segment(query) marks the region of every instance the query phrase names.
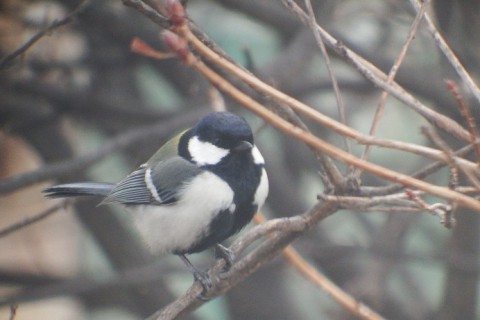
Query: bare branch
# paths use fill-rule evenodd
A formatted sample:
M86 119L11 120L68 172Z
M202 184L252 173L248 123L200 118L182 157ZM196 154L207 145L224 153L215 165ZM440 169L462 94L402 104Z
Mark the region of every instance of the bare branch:
M389 72L386 80L388 84L392 84L397 72L405 57L408 49L411 43L415 36L424 13L428 6L430 1L424 1L411 26L404 44L399 54L391 68ZM369 134L373 136L375 135L382 116L389 93L387 91L383 91L370 129ZM361 159L368 159L370 148L370 146L367 146L362 154ZM358 171L353 174L359 175L361 173Z
M33 36L19 48L13 52L9 54L0 60L0 70L1 70L9 66L15 59L24 54L29 49L45 36L49 34L53 31L65 25L70 23L74 20L75 16L79 14L88 4L90 0L82 0L80 3L72 12L62 19L55 21L45 28L37 33Z
M336 206L332 203L326 202L321 202L316 205L301 217L305 220L305 230L301 232L297 231L283 232L276 233L273 237L269 238L248 254L235 263L228 272L222 274L222 278L216 277L224 266L224 260L219 261L209 272L213 280L213 286L205 295L206 298L212 298L223 294L234 287L262 266L274 258L290 243L323 219L327 217L336 210ZM152 315L149 320L160 319L164 320L169 319L173 319L192 311L200 306L205 302L197 298L202 292L202 288L200 284L195 282L185 294L167 306ZM261 226L257 226L235 241L231 247L234 253L238 256L239 248L243 247L242 243L249 234L259 232Z
M67 206L72 203L72 200L62 200L61 202L48 208L44 210L39 213L35 214L31 217L27 217L22 221L15 223L1 230L0 231L0 238L7 236L12 233L44 219L55 213L59 210Z
M283 250L282 254L287 261L298 271L305 277L321 289L328 293L336 301L345 308L352 314L362 319L373 320L385 319L367 306L357 300L338 286L306 261L290 244ZM265 223L265 218L261 215L257 214L256 219L256 223Z
M480 89L454 53L446 42L442 35L438 31L430 17L427 13L423 13L428 29L437 45L448 60L459 76L465 83L471 91L475 97L478 102L480 102ZM421 5L420 1L416 0L410 0L414 7L419 13Z
M158 11L147 5L144 1L140 0L122 0L123 4L126 6L131 7L140 12L149 18L159 26L165 29L168 29L171 25L169 21L165 16L161 15Z
M239 90L196 58L191 53L183 52L185 61L202 74L221 90L225 92L235 99L243 105L260 116L276 128L305 143L316 149L344 162L389 180L401 183L408 187L421 190L433 195L447 199L474 210L480 213L480 202L472 198L443 187L436 186L409 176L357 158L354 156L329 144L312 134L294 126L269 110ZM202 49L201 53L210 51L210 54L220 59L222 63L226 62L212 52L195 37L187 28L184 32L186 37L194 44L196 49ZM267 88L271 88L269 86L257 79L254 81ZM285 95L285 96L289 102L294 99ZM231 70L236 70L232 65ZM308 106L304 107L311 110ZM279 92L278 95L284 95Z
M341 122L347 126L347 122L344 103L341 95L337 80L333 71L331 64L330 58L323 42L321 35L315 27L317 24L315 16L312 5L310 0L305 0L305 4L307 8L308 14L308 24L310 28L313 32L315 39L325 61L330 80L331 80L337 102L337 108L339 112ZM345 138L346 151L351 153L351 144L349 140Z
M458 86L455 82L451 80L446 81L448 89L452 92L457 102L458 107L467 124L468 129L470 134L472 143L473 143L477 159L477 162L480 161L480 143L478 140L480 136L477 128L476 121L471 111L470 106L466 102L462 95Z
M322 36L324 43L337 53L347 62L353 65L359 72L373 83L389 93L413 109L430 122L432 122L440 128L465 141L469 141L469 133L455 121L429 108L422 103L398 84L395 81L390 84L386 81L387 77L383 72L371 63L360 56L348 48L342 43L336 39L317 24L316 27ZM294 1L288 0L282 0L282 3L294 13L303 23L308 25L308 16Z

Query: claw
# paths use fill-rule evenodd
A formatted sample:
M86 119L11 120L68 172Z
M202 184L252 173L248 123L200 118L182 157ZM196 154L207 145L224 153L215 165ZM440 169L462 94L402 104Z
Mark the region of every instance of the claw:
M225 262L225 266L223 272L227 272L231 267L233 264L234 259L235 261L235 255L232 250L218 243L218 244L215 245L215 258L218 259L223 259Z
M212 287L212 282L207 272L206 272L197 271L193 273L194 279L196 281L200 282L205 291L209 291L207 290Z
M194 280L199 282L202 286L202 291L200 295L196 298L202 301L209 301L210 299L205 296L205 295L212 286L212 282L210 277L207 272L206 272L197 271L193 273L194 279Z

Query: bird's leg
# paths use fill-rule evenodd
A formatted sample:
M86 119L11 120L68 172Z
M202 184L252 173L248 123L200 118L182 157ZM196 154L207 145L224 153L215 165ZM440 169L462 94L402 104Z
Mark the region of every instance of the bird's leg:
M192 273L194 277L195 280L200 282L203 288L203 292L201 297L199 298L203 300L203 293L207 293L208 289L212 287L212 283L210 277L207 272L204 272L197 269L188 259L184 254L178 254L181 259Z
M225 266L223 271L226 272L230 269L233 264L233 262L235 259L235 255L233 251L219 243L217 243L214 248L215 252L215 258L218 259L223 259L225 262Z

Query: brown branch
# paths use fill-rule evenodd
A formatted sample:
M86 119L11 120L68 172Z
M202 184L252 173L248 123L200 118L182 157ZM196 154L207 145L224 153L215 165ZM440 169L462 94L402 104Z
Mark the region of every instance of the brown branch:
M33 36L19 48L6 56L0 60L0 70L1 70L9 66L15 59L24 54L29 49L45 36L49 34L53 31L67 24L72 22L76 15L77 15L86 7L90 0L82 0L78 6L69 14L65 17L59 20L52 23L47 27L37 33Z
M336 203L340 207L345 209L356 210L366 210L374 206L385 205L392 206L396 206L411 207L415 204L412 201L408 200L408 196L403 192L394 194L379 196L368 197L362 196L352 196L330 195L321 194L317 197L326 201L332 201ZM417 194L424 194L423 192L417 191L411 191Z
M320 162L322 167L325 171L326 175L322 174L321 177L326 187L333 185L340 190L345 190L345 180L336 166L328 157L314 150L316 157ZM222 52L220 48L210 41L207 36L197 29L192 25L194 31L188 30L193 33L193 37L202 43L206 42L210 51L216 55L224 59L234 66L236 70L241 70L243 74L252 75L249 71L237 64ZM188 49L183 41L167 31L163 31L163 39L167 45L172 49L181 60L185 60ZM165 53L156 51L140 40L134 38L132 45L135 52L140 53L146 56L159 59L165 59ZM283 104L275 104L275 112L280 113L295 125L308 131L308 128L294 112ZM144 5L139 7L141 12L145 14L154 21L162 18L161 14ZM174 28L181 29L186 21L182 23L177 22ZM258 90L255 86L251 86L253 89ZM131 2L128 0L124 0L125 3ZM148 12L145 12L146 8L148 8ZM136 3L133 7L137 7ZM252 78L256 79L253 75ZM169 9L164 10L168 11Z
M463 166L459 166L455 160L453 151L443 139L439 135L433 128L423 127L422 132L435 144L444 152L448 159L448 163L452 171L454 171L454 174L458 175L458 170L461 170L472 184L475 187L480 190L480 181L475 175L472 171Z
M357 300L339 287L333 282L307 262L290 244L282 251L282 254L287 261L298 271L305 277L332 297L336 301L352 314L362 319L375 320L385 319L367 306ZM258 223L265 223L265 218L260 214L255 215L255 221Z
M395 183L390 185L382 187L363 187L359 192L360 195L369 197L376 196L387 195L398 191L404 188L404 186L397 183ZM411 176L418 179L423 179L436 172L440 169L446 165L443 161L437 161L427 165L423 168L416 171ZM455 152L455 156L464 156L469 154L473 149L472 145L468 145L460 149Z
M326 202L320 202L304 214L295 218L298 220L303 220L304 227L302 232L296 231L282 232L278 232L272 237L267 239L251 252L235 263L228 272L222 274L220 278L217 276L224 266L223 259L208 271L214 281L212 287L205 295L206 298L214 298L227 292L254 272L278 255L290 243L319 222L337 210L336 206L332 203ZM200 284L195 282L185 294L167 306L152 315L148 320L159 320L174 319L187 313L192 311L206 302L197 299L202 292L202 288ZM245 240L247 237L251 239L259 238L259 234L264 235L269 226L265 229L262 225L258 225L237 239L230 248L237 256L245 247Z
M299 128L294 126L282 118L267 109L262 105L235 87L227 80L216 73L199 60L189 52L185 58L187 63L201 73L218 88L226 93L250 110L258 115L275 127L280 130L318 150L327 154L332 157L349 164L391 181L397 182L414 189L418 189L430 194L447 199L474 210L480 213L480 202L472 198L446 188L437 186L409 176L357 158L351 154L339 149L332 145L327 143L314 135ZM194 41L195 37L191 38L192 34L185 30L185 34L188 39ZM202 43L203 50L208 50ZM268 86L257 79L263 85Z
M320 34L316 28L317 23L311 2L310 0L305 0L305 4L308 12L308 24L312 31L318 46L319 47L325 62L329 77L331 81L337 102L337 109L338 109L341 121L343 124L347 125L347 121L345 111L345 107L340 91L337 80L333 71L331 64L330 58L327 51L324 43ZM346 151L351 153L351 144L349 140L345 138Z
M411 43L415 36L424 13L430 1L430 0L424 1L411 26L404 44L402 47L401 51L391 68L388 74L386 82L391 85L394 80L398 70L404 59L406 55L408 49ZM381 97L381 98L374 116L373 122L369 131L369 135L375 136L378 125L383 114L386 102L389 95L388 91L383 91ZM371 147L369 144L365 149L361 156L361 159L367 160L368 158ZM357 171L354 173L358 175L361 173Z
M478 211L480 203L472 198L446 188L433 185L359 159L327 143L303 129L290 123L269 110L236 87L226 79L214 71L190 51L186 45L177 46L176 41L181 44L187 42L191 45L195 52L200 57L208 60L228 73L237 76L249 85L298 111L303 112L317 119L321 119L340 132L359 136L356 131L346 126L339 125L331 119L313 111L310 107L301 104L292 98L277 91L236 66L226 59L218 55L202 42L186 25L185 21L181 20L171 27L181 41L171 38L171 47L179 58L202 74L218 88L232 97L252 111L280 130L341 161L371 172L376 175L436 195L472 208ZM294 219L289 222L297 221L300 225L288 224L285 232L276 232L272 238L265 241L257 248L234 265L224 278L216 280L212 289L207 293L207 297L215 297L229 290L261 266L302 233L298 228L304 223L307 229L316 221L305 216L301 216L305 221ZM385 75L377 72L375 68L357 56L352 57L347 49L341 44L331 42L330 46L336 47L339 52L348 54L342 56L354 61L365 70L365 76L382 84L382 88L411 106L430 121L437 124L448 132L467 140L468 132L455 122L448 118L426 107L395 83L388 83ZM199 284L194 284L186 294L162 310L153 315L152 319L168 319L177 317L190 311L202 304L197 298L202 289ZM266 229L255 229L233 245L234 252L242 251L236 245L244 248L254 240L264 235L260 233L252 232ZM433 150L419 146L407 145L401 147L410 148L420 154L427 153L433 153L447 163L451 160L450 155L445 155L442 150ZM214 276L221 266L217 264L210 272ZM272 224L268 227L279 231L282 227ZM461 158L466 166L475 165ZM367 140L372 144L380 140ZM317 26L318 32L323 32L321 28Z
M446 80L447 86L454 96L462 116L463 116L467 123L467 127L469 131L471 139L472 144L473 144L477 159L477 162L480 161L480 149L479 134L474 116L473 116L470 108L463 97L458 86L455 82L451 80Z
M242 68L239 68L227 59L213 51L207 46L202 43L190 30L186 23L176 27L176 32L180 33L200 54L226 71L234 74L251 86L261 91L282 103L287 104L295 110L303 113L312 119L333 130L341 134L352 138L361 143L368 144L373 144L385 147L397 148L401 150L417 153L439 160L447 160L442 152L421 146L401 142L375 138L370 136L366 136L351 128L328 117L268 85L258 79ZM446 127L455 134L469 140L469 136L467 132L452 120L438 113L435 121L441 127ZM186 51L182 53L181 59L185 61L187 53ZM469 163L468 166L476 168L476 164ZM217 80L216 84L225 81L221 78ZM465 163L466 160L460 159L458 161Z
M300 112L311 119L340 134L351 138L362 144L370 144L419 154L437 160L442 160L447 161L443 152L426 147L399 141L377 138L372 136L368 136L325 115L307 105L276 89L263 82L251 74L233 64L228 60L217 54L195 36L186 25L179 31L200 54L226 71L236 75L248 84L282 103L286 104L296 111ZM475 169L477 165L471 162L467 164L466 160L460 159L458 161L462 162L466 165ZM469 133L457 125L460 129L464 131L470 142ZM443 122L447 127L451 125L447 122ZM440 115L445 118L450 121L450 119ZM195 59L190 61L194 63Z
M427 107L397 83L393 82L390 84L386 82L387 76L379 69L371 63L348 48L342 43L327 32L317 24L316 27L321 35L325 44L328 46L347 62L354 66L360 73L374 84L384 90L388 92L399 100L403 102L414 110L430 122L433 123L443 130L465 141L469 141L469 135L467 131L455 121ZM304 24L308 25L308 16L293 0L282 0L282 3L298 17Z
M466 70L453 51L449 46L443 37L437 29L434 24L432 20L427 13L423 13L424 17L427 27L433 38L436 44L450 63L459 76L467 86L475 97L478 102L480 102L480 89L470 75ZM422 1L414 0L410 0L414 7L418 13Z

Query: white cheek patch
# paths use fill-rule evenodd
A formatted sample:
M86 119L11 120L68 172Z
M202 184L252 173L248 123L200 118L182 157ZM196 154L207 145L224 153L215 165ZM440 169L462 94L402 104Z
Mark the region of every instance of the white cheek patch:
M258 210L263 205L268 194L269 190L269 186L268 177L265 168L263 168L260 180L260 182L255 193L253 203L258 206Z
M220 162L224 157L228 155L229 150L218 147L208 142L202 141L198 139L199 138L195 136L190 139L188 146L188 150L191 156L193 161L200 165L214 165Z
M261 165L265 164L265 163L264 159L259 150L256 146L254 146L251 152L252 152L253 159L255 164L259 164Z

